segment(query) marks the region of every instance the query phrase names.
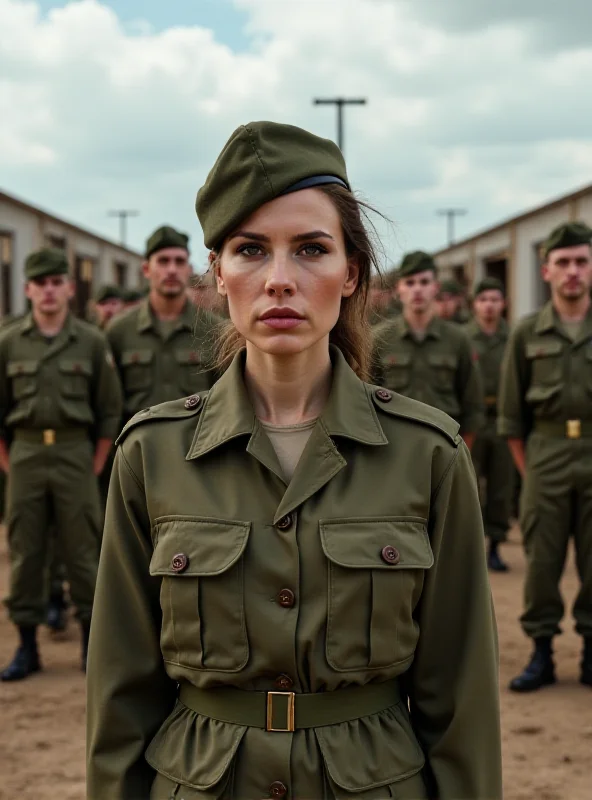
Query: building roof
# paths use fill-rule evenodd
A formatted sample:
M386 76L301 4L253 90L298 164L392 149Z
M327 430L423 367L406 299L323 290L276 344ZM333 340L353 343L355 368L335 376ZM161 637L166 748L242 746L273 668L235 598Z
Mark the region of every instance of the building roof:
M142 258L142 254L119 243L108 239L96 233L56 216L53 214L20 199L0 189L0 202L4 201L14 205L66 227L78 233L92 238L104 244L114 247L131 256Z
M470 244L483 237L497 232L503 229L509 225L517 223L532 217L544 211L551 210L556 207L577 200L586 195L592 193L592 183L568 194L561 196L518 215L507 219L491 227L481 230L474 234L451 245L434 252L434 256L444 255L451 252L460 247Z

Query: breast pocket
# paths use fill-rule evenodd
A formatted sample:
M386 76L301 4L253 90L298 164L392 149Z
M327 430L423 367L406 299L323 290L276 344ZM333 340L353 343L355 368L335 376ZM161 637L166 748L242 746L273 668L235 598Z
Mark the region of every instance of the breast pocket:
M92 374L92 365L90 360L80 359L61 359L58 363L60 375L60 392L64 397L78 399L86 399L89 394L89 384Z
M427 362L430 369L430 378L432 382L433 388L440 392L448 394L455 392L455 379L458 361L454 355L446 354L432 354L427 358Z
M33 395L37 392L38 384L39 360L20 360L18 361L9 361L7 365L7 376L11 379L13 396L17 400Z
M531 385L549 387L558 385L562 380L562 369L563 361L562 357L563 345L559 340L535 340L526 343L525 354L531 365Z
M153 381L152 368L152 364L154 357L153 351L146 349L139 349L137 350L129 350L123 351L121 358L122 379L126 393L132 393L144 391L150 389Z
M240 671L248 661L249 647L244 608L244 555L250 531L250 522L218 520L196 517L168 516L156 520L153 530L155 545L149 574L162 577L160 597L163 617L161 636L161 647L165 660L194 669L228 672Z
M202 373L204 369L202 365L199 353L194 350L188 349L179 349L174 352L175 360L177 364L180 378L179 383L181 389L184 394L191 394L196 391L200 391L203 387L200 373Z
M339 671L389 667L406 660L413 654L418 635L418 628L412 614L421 594L425 573L433 564L433 556L427 532L426 521L420 518L395 517L320 521L321 543L328 562L328 611L326 641L326 654L329 665Z
M411 354L401 353L403 354L391 354L381 359L382 374L384 375L384 383L387 388L404 393L405 388L409 385L411 378Z

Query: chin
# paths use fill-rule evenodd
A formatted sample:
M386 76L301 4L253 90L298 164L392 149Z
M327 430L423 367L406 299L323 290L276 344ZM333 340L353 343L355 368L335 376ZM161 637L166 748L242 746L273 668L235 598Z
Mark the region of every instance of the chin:
M280 356L288 356L297 355L304 352L313 347L317 343L308 337L304 337L291 334L282 333L264 337L254 337L248 340L251 346L264 353L269 355Z

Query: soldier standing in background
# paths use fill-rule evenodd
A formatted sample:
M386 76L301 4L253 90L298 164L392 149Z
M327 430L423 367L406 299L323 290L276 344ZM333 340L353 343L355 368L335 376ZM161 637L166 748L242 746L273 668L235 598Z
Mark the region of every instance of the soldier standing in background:
M569 223L555 229L544 245L543 278L551 288L551 301L539 311L520 321L511 335L503 367L498 432L506 437L517 467L523 478L520 521L526 551L527 567L524 598L525 606L521 621L524 632L535 641L534 653L524 671L510 682L510 690L525 693L556 682L551 641L559 632L564 610L559 584L564 567L569 538L573 534L581 587L573 607L576 631L585 639L581 667L581 682L592 687L592 311L589 291L592 284L592 230L580 223Z
M124 310L124 303L122 291L118 286L112 285L104 285L97 292L94 299L94 314L98 327L104 330L109 322L116 316Z
M32 312L0 335L0 466L8 475L7 518L11 568L11 580L8 604L11 621L19 628L20 645L11 664L0 675L3 681L21 680L41 668L35 631L45 618L45 580L50 522L56 521L59 551L66 563L71 593L82 628L82 666L85 670L92 606L98 561L101 517L97 481L119 427L121 408L121 390L111 354L103 336L92 326L69 314L69 302L75 289L68 277L68 265L63 251L44 249L28 257L25 269L27 297L32 301Z
M375 351L374 355L375 369L374 382L444 411L458 422L467 445L471 447L477 432L484 423L484 401L481 377L469 339L461 328L436 317L435 300L439 285L436 276L436 266L431 256L418 250L405 256L398 272L398 292L403 308L402 315L377 326L374 330Z
M146 407L185 396L211 387L217 378L211 367L210 347L218 320L212 313L204 309L197 310L186 295L192 273L189 258L188 237L169 226L159 228L148 240L143 271L150 287L149 295L134 309L115 319L107 328L107 336L123 383L125 420Z
M514 466L506 441L498 436L496 426L499 384L501 375L501 367L508 338L508 326L503 316L505 305L505 293L503 285L499 280L490 277L482 280L475 289L473 308L474 316L465 329L479 358L479 364L485 391L486 425L478 433L472 453L477 475L485 484L482 494L482 509L485 533L489 540L488 559L489 570L504 572L509 569L498 553L499 543L505 541L510 523Z
M460 324L466 324L470 319L470 313L463 307L464 291L460 283L453 279L448 279L441 282L438 294L436 300L436 312L439 317L449 322L454 322Z

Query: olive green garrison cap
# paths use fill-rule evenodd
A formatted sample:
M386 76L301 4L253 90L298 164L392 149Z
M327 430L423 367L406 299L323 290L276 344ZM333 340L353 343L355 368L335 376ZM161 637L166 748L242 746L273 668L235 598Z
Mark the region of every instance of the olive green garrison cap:
M432 256L425 252L421 251L415 251L405 255L397 272L397 278L402 278L411 276L428 270L436 272L436 266Z
M461 296L463 293L463 288L456 280L452 279L444 279L440 285L439 294L449 294L453 296Z
M39 278L53 275L68 274L69 268L66 254L63 250L50 248L44 248L40 250L32 253L27 258L25 264L25 276L26 280L33 280Z
M100 287L96 292L94 297L95 303L100 304L115 299L122 300L122 288L112 284L108 284Z
M498 278L487 276L480 281L476 286L474 292L475 297L484 292L492 290L499 291L505 296L505 289L503 284Z
M582 222L571 222L559 226L555 228L544 243L542 249L545 259L552 250L592 243L592 229Z
M171 247L176 247L188 250L189 237L185 234L178 231L170 226L164 226L159 228L147 239L146 246L146 258L148 258L157 251Z
M206 182L197 194L196 209L204 234L204 245L209 249L220 246L226 236L243 220L264 204L283 194L314 186L337 183L349 188L345 163L341 152L335 143L294 126L264 121L249 123L236 129L227 142L207 177Z

